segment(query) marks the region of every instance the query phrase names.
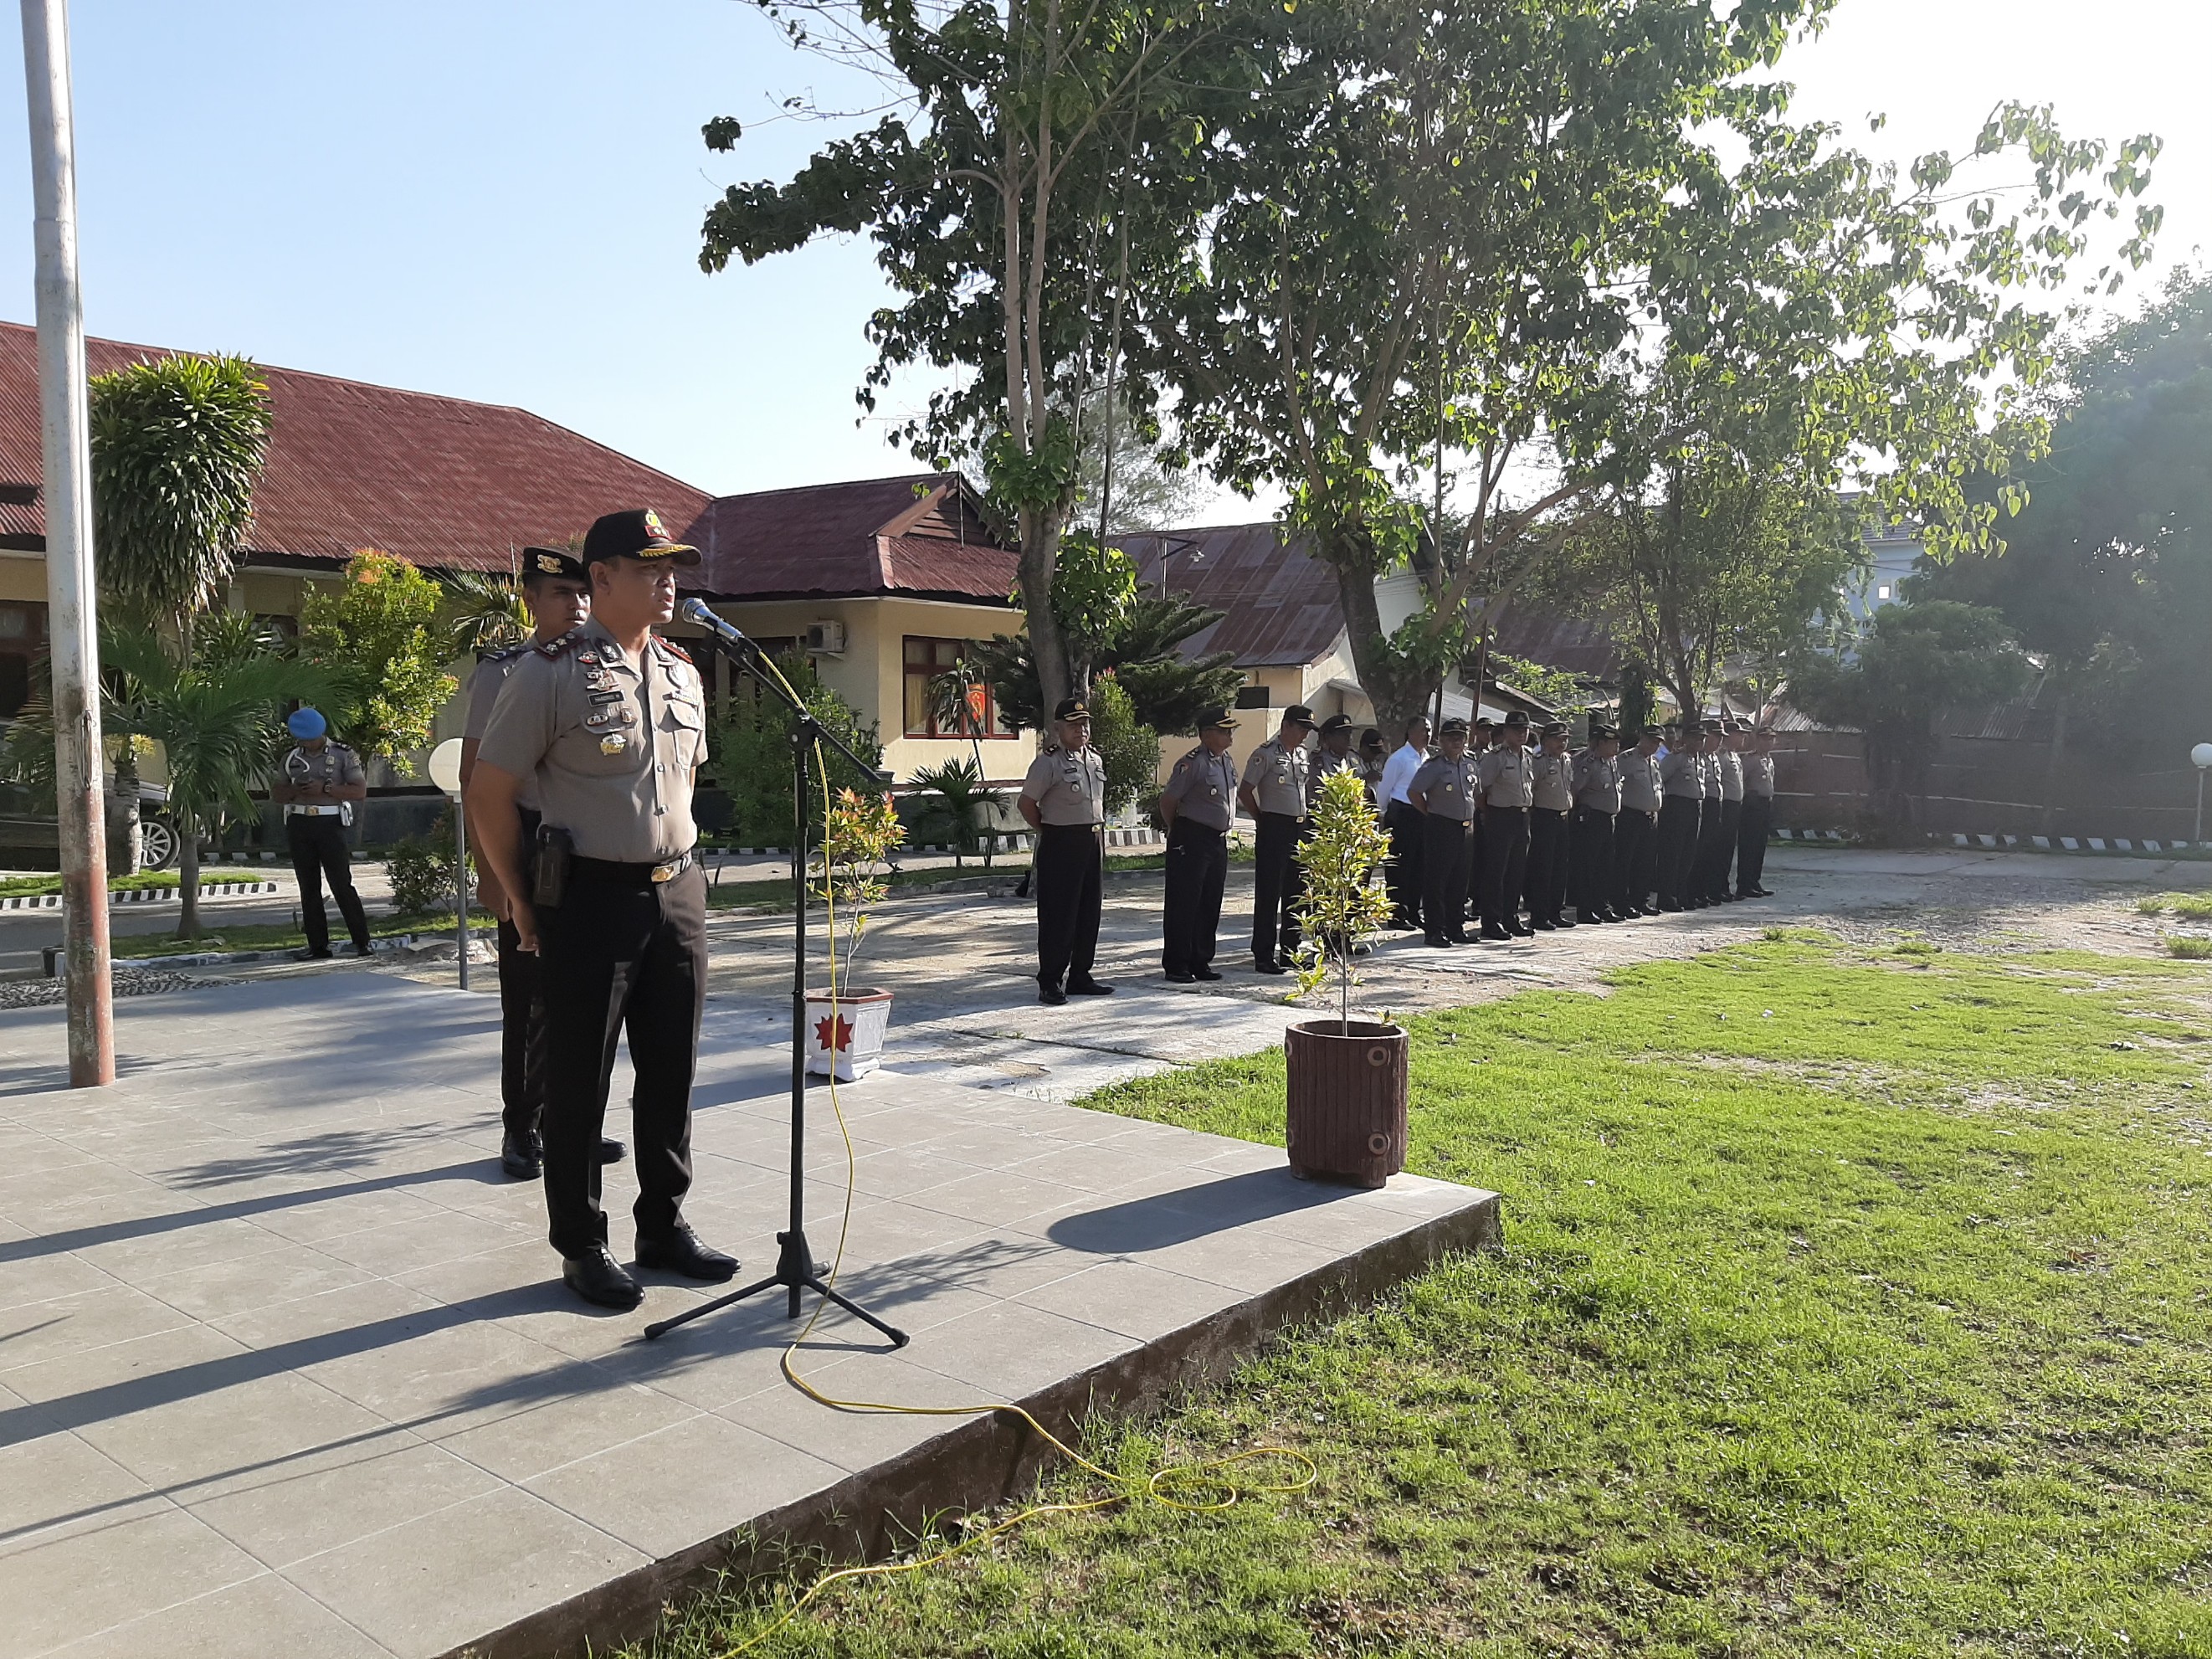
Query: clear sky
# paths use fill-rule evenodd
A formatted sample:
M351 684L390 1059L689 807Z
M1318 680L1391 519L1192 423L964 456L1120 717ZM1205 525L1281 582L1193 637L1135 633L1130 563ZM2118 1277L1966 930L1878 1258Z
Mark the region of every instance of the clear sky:
M710 278L696 266L702 210L728 181L785 175L823 130L787 123L753 128L733 158L705 152L700 124L725 112L750 123L823 71L793 55L744 0L80 0L73 9L82 268L88 325L95 334L152 344L243 352L266 362L530 408L708 489L730 491L882 474L911 465L855 422L852 392L870 356L860 328L882 293L864 244L833 244ZM2160 262L2212 250L2212 100L2203 89L2212 11L2197 0L1843 0L1828 34L1792 53L1801 112L1849 123L1862 145L1901 157L1933 147L1965 148L1990 106L2006 95L2054 103L2068 131L2117 137L2152 130L2168 140L2153 187L2169 213ZM0 74L0 319L32 318L31 213L20 73ZM1888 112L1885 132L1865 137L1863 115ZM1254 515L1232 499L1212 516Z

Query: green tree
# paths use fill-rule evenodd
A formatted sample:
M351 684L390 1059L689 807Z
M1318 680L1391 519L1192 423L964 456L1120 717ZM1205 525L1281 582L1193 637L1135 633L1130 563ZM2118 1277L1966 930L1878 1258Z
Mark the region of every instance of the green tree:
M794 830L792 746L795 721L781 701L739 688L709 729L708 776L731 798L732 830L742 845L788 847ZM776 665L817 720L873 766L881 765L882 750L877 726L865 721L835 690L825 686L802 655L779 658ZM830 790L856 788L872 798L883 787L872 775L860 776L836 750L823 747ZM814 790L819 794L823 772L809 757ZM810 823L818 820L823 803L818 798L809 802Z
M1198 133L1176 114L1192 95L1191 53L1213 40L1217 0L1006 0L920 7L907 0L759 0L798 43L861 68L887 89L893 107L875 126L826 145L787 183L732 185L707 214L700 260L709 272L795 249L823 234L866 234L899 301L875 311L866 326L878 356L857 396L866 410L900 371L922 363L956 372L918 416L896 425L892 440L933 460L981 452L993 498L1015 527L1030 638L1048 702L1080 686L1051 599L1062 539L1078 507L1082 414L1097 386L1141 410L1148 394L1137 381L1114 381L1124 295L1165 258L1182 222L1157 189L1133 189L1138 156L1149 149L1179 155L1187 177ZM708 148L726 152L741 138L740 123L725 117L705 126Z
M991 816L1001 795L988 787L979 761L961 758L916 769L911 781L915 799L932 836L941 828L955 851L957 866L964 865L964 854L972 847L981 845L987 865L990 862Z
M1796 706L1823 723L1858 729L1864 736L1872 819L1893 831L1917 828L1938 714L1948 708L1996 702L2019 694L2033 669L1998 612L1953 601L1893 603L1876 612L1853 653L1805 653L1792 666L1789 696Z
M1138 721L1163 734L1193 732L1198 713L1209 706L1231 706L1244 678L1230 652L1185 657L1182 645L1219 620L1222 615L1182 597L1139 591L1105 641L1086 647L1094 674L1111 673L1132 701ZM989 679L1001 716L1018 729L1042 729L1044 709L1034 665L1024 639L1000 635L974 648L978 671Z
M252 495L264 463L271 422L265 385L248 359L177 355L143 362L92 379L88 389L95 564L103 604L112 615L144 624L180 653L189 653L191 619L216 603L234 572L240 548L251 526ZM141 859L137 751L127 732L118 732L115 748L117 793L122 798L132 869Z
M1104 806L1110 814L1139 799L1149 801L1160 759L1158 732L1138 720L1133 702L1112 673L1105 673L1094 682L1088 702L1092 713L1092 744L1099 751L1104 769Z
M522 642L531 636L533 623L523 602L520 583L506 576L474 571L454 571L443 575L446 635L457 657L490 652Z
M438 625L445 595L438 582L402 559L378 550L363 549L348 561L337 586L313 592L302 607L300 651L304 659L322 669L333 689L333 724L345 740L363 755L385 758L404 775L412 770L412 756L428 746L435 718L459 687L443 665L450 649Z

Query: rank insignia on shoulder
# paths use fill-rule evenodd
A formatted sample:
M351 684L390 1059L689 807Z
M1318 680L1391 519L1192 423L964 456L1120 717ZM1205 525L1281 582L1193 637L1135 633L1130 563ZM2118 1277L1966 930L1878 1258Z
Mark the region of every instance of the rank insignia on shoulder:
M549 659L556 659L573 647L580 638L581 631L580 628L554 640L533 645L530 647L541 656Z
M658 641L665 651L687 665L692 664L694 660L686 650L674 642L665 638L656 635Z

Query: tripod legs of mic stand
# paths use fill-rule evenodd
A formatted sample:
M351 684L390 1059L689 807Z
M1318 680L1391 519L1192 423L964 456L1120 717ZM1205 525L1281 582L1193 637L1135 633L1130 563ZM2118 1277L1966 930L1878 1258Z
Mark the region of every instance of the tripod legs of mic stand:
M788 1291L788 1316L796 1318L799 1314L801 1292L810 1291L860 1320L890 1339L894 1348L907 1346L909 1336L872 1314L823 1281L807 1242L802 1231L778 1232L780 1253L776 1272L769 1277L645 1328L644 1336L653 1339L689 1322L770 1290L783 1288Z

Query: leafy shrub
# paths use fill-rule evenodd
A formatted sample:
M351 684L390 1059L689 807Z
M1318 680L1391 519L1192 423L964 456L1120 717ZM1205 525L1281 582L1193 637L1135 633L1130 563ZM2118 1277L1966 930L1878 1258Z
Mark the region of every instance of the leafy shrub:
M742 846L785 847L791 842L793 823L790 735L794 720L780 701L742 685L734 689L723 715L710 726L708 773L730 801L729 840ZM786 656L776 664L817 720L873 765L880 765L882 749L876 724L866 721L835 691L824 686L802 657ZM873 791L881 787L872 777L856 777L849 763L824 744L830 786ZM820 769L812 773L813 798L809 804L810 820L819 822L822 811Z
M446 831L441 838L434 831L429 840L410 837L392 845L385 859L395 909L406 915L452 908L454 899L451 821L449 814L441 821Z
M1100 676L1092 684L1088 700L1092 716L1092 744L1100 752L1105 772L1105 810L1110 814L1141 797L1149 804L1158 765L1159 744L1156 732L1139 721L1132 698L1111 674Z
M2189 960L2212 960L2212 939L2193 936L2167 935L2162 939L2167 952L2172 957Z

